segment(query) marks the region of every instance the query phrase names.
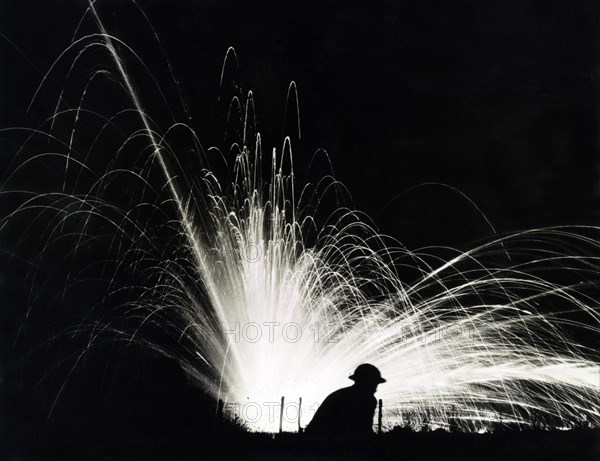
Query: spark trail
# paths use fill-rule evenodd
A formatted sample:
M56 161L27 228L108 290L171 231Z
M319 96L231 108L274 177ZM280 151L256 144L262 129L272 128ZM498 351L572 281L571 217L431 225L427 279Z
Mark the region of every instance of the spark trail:
M597 300L600 265L600 229L593 227L564 227L530 230L494 238L467 251L444 248L411 251L389 237L378 234L363 214L341 206L327 212L324 198L343 192L343 187L330 177L303 186L299 195L293 171L292 141L286 137L280 152L263 156L260 134L249 135L254 104L251 92L231 99L240 114L243 138L229 146L233 180L221 180L205 158L191 172L180 146L188 143L207 158L191 125L178 121L162 130L144 110L133 75L128 72L125 56L130 56L149 73L142 59L127 45L107 31L92 1L82 21L91 15L100 33L77 36L48 72L36 94L36 98L58 63L75 51L65 82L86 54L100 46L112 61L75 91L76 108L58 109L66 105L65 87L61 91L56 110L44 128L34 130L15 158L28 155L26 147L42 137L57 146L58 153L39 152L22 161L3 182L2 194L26 197L0 224L7 229L22 214L32 213L37 221L45 222L43 254L58 241L68 239L69 222L78 229L68 261L94 240L107 241L108 293L93 312L98 313L106 301L128 291L137 295L119 304L119 318L127 318L133 329L100 315L71 329L68 334L88 335L91 348L98 329L129 341L142 343L178 362L203 390L228 402L251 403L260 411L247 421L251 429L273 431L278 427L272 409L282 395L292 402L302 396L305 407L312 408L332 390L350 383L345 379L359 362L376 363L388 381L377 393L385 402L387 424L457 426L470 430L485 430L495 423L541 424L546 427L570 427L577 424L600 425L600 384L598 352L589 338L599 337L600 313ZM22 169L50 154L65 162L61 188L40 193L10 189ZM106 115L87 106L93 81L106 73L127 96L128 107ZM130 206L109 201L115 176L137 185ZM99 170L93 158L100 148L112 150L109 130L120 132L123 140L114 150L107 169ZM75 149L76 128L86 113L99 125L95 135ZM147 276L141 286L119 286L119 273L130 271ZM169 345L155 340L149 329L159 330L174 340ZM67 143L54 133L63 129L67 120L73 120ZM142 163L139 167L118 166L127 155ZM208 151L214 161L227 157L214 148ZM102 222L105 235L95 233L94 222ZM289 419L284 429L298 427L295 418ZM308 410L302 416L305 425L312 413ZM232 48L225 59L236 58Z

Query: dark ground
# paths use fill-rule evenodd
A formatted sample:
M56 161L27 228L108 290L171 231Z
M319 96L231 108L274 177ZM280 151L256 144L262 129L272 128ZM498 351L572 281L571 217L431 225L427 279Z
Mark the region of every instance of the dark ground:
M430 460L569 460L578 461L597 460L600 455L600 432L596 430L503 432L492 434L449 433L441 430L430 432L408 432L404 430L396 430L367 439L338 440L325 442L306 439L302 434L283 433L278 435L242 433L209 437L198 437L194 440L185 441L178 437L154 439L151 444L146 440L129 440L125 443L97 443L88 445L85 450L74 451L47 447L40 451L23 449L12 459L47 459L125 459L228 460L232 459L265 460L293 459L306 460L310 459L361 460L375 459Z

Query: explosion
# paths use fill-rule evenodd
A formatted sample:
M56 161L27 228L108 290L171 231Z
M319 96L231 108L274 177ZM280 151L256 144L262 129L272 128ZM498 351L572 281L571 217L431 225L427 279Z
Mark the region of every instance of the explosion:
M87 267L102 264L107 294L81 322L59 335L88 337L86 351L107 334L126 342L144 344L178 362L200 389L234 408L252 430L277 431L280 411L285 409L284 430L296 430L307 423L316 407L330 391L348 384L346 378L359 363L376 363L389 381L379 388L387 427L404 424L484 430L494 423L541 424L545 427L570 427L583 421L596 428L600 423L600 370L597 351L588 341L599 333L598 274L600 270L600 227L560 227L528 230L494 238L465 251L448 248L409 250L391 237L379 234L366 216L335 201L344 188L331 177L299 186L294 175L292 140L264 156L260 133L255 133L253 92L231 99L230 112L239 114L240 136L224 155L217 147L204 150L192 125L178 120L165 128L145 111L131 65L147 69L139 56L125 43L108 32L92 1L82 20L95 20L98 33L76 36L49 71L34 98L41 98L50 76L67 61L66 76L54 112L43 127L31 131L15 157L15 166L4 180L1 194L20 201L0 222L0 230L22 225L21 215L33 220L23 234L38 233L44 243L41 259L59 243L71 245L61 264L71 267L83 258L81 270L71 269L66 289L85 278ZM29 167L47 159L61 165L62 183L52 190L18 190L11 186ZM91 95L102 90L120 93L118 108L95 107ZM92 54L99 62L82 85L70 80ZM89 246L101 245L106 256L102 261L85 260ZM214 165L234 159L227 173L222 175ZM97 126L93 136L79 136L81 126ZM124 284L122 274L135 274L136 283ZM229 49L224 63L236 58L234 49ZM297 94L292 82L288 96Z

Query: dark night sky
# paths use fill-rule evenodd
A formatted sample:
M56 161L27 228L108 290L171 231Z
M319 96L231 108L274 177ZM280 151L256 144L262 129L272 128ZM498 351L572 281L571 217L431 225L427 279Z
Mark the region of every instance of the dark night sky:
M298 84L303 138L294 145L298 165L320 147L331 155L336 177L347 185L357 207L372 216L380 228L410 245L443 243L464 244L485 235L487 228L473 208L458 194L442 186L412 187L429 182L447 184L467 195L501 231L541 225L597 222L597 136L599 12L596 2L539 1L377 2L368 5L357 2L306 2L285 6L275 2L251 2L243 6L221 1L180 1L176 2L148 1L143 6L163 43L204 146L222 143L225 122L216 102L221 67L227 46L234 46L238 52L241 87L254 90L259 128L267 146L281 147L287 86L292 79ZM43 72L68 42L86 2L41 1L35 15L21 2L2 2L2 31ZM4 126L17 123L41 76L5 42L1 120ZM109 1L98 4L111 30L131 44L151 65L160 66L160 61L152 62L157 49L134 9Z
M241 87L254 90L258 124L266 150L281 147L288 82L295 80L299 91L302 139L294 142L295 164L300 173L317 148L324 148L331 157L335 176L348 187L356 207L371 216L379 228L411 247L435 244L465 246L491 232L465 194L500 231L556 224L600 224L598 184L598 116L600 64L600 5L594 1L503 0L493 1L357 1L251 2L240 4L217 0L140 1L162 42L203 146L222 145L225 123L222 107L217 100L221 68L227 47L236 47ZM54 109L40 101L28 115L24 112L44 73L69 42L86 5L86 1L43 0L37 1L3 0L0 7L0 73L0 127L20 125L34 126ZM156 44L134 8L116 0L98 1L98 9L112 32L127 41L159 75L168 95L176 94L176 88L164 76L164 62L158 59ZM135 383L119 377L117 364L105 366L114 372L113 383L94 388L108 409L95 410L97 427L111 424L111 409L132 404L126 394L151 374L155 382L168 382L177 372L167 363L139 365L139 357L126 363L139 367ZM27 424L37 427L39 416L34 409L26 416L16 402L7 413L21 420L20 429L9 429L9 437L31 437ZM77 425L68 407L92 405L94 396L66 398L66 409L57 409L58 430ZM180 416L188 410L182 398L141 417L152 420L168 414ZM166 390L151 387L137 392L137 401L166 399ZM0 167L5 169L15 149L2 140ZM145 441L156 428L149 422L146 433L134 435ZM125 388L111 401L105 389ZM93 365L89 376L101 375L103 365ZM80 387L89 385L89 378L81 377ZM42 392L36 398L44 402L49 398ZM134 410L122 420L132 421ZM147 109L159 106L147 100ZM94 32L88 22L83 31ZM29 184L45 179L30 178ZM73 441L82 434L71 433Z

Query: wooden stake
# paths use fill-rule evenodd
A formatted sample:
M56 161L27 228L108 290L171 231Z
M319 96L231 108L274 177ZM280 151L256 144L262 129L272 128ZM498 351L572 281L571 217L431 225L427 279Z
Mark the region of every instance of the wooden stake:
M378 404L378 434L380 434L382 430L382 399L379 399Z
M285 398L283 395L281 398L281 403L280 418L279 433L282 433L283 418L284 410L284 406Z
M221 399L219 399L218 404L218 409L219 419L221 420L223 419L224 407L224 401Z
M300 433L302 432L301 423L301 415L302 401L302 397L299 397L298 417L298 432Z
M216 415L214 427L214 432L216 433L220 431L222 429L223 423L224 404L223 400L219 399L218 402Z

